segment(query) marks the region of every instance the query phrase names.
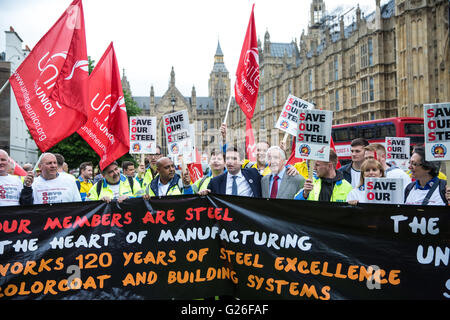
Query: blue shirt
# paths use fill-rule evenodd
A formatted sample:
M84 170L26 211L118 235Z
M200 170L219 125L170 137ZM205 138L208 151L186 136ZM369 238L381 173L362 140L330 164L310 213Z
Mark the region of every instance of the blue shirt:
M424 190L430 190L434 183L438 183L439 181L438 177L436 176L427 182L424 187L421 187L418 180L415 181L415 189Z
M279 177L278 182L278 189L279 191L280 184L282 179L283 179L286 169L286 167L282 167L284 168L276 175ZM275 175L272 173L270 177L269 184L269 196L271 193L272 187Z

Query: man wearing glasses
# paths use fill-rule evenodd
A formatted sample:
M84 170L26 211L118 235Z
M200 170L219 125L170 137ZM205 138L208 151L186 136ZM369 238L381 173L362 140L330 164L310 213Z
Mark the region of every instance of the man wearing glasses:
M157 162L162 156L161 151L161 147L157 145L156 149L156 153L154 154L148 154L146 157L146 161L147 159L148 163L142 184L142 188L145 190L146 186L150 184L153 179L157 174Z

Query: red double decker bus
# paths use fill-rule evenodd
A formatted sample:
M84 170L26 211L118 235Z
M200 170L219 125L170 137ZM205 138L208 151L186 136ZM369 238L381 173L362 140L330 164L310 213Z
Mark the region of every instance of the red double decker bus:
M356 138L364 138L370 142L368 143L385 143L385 137L409 137L411 146L424 143L424 122L423 118L415 117L397 117L393 118L389 118L374 120L335 125L332 126L332 136L339 159L342 164L348 163L351 159L350 145L352 140Z

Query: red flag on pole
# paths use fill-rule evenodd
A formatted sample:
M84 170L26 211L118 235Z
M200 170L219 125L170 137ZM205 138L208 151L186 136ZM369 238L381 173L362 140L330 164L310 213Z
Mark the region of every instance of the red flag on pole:
M120 73L112 41L89 77L89 95L88 122L77 131L101 158L99 165L102 170L112 162L128 152L129 148L129 131L127 114L120 76Z
M44 152L80 128L87 121L88 67L83 9L81 0L74 0L58 20L36 45L23 62L11 76L9 81L13 90L19 107L29 130L39 149Z
M250 118L246 118L246 135L245 142L247 159L249 159L249 161L256 161L255 150L256 152L256 145L252 127Z
M13 167L13 175L22 176L26 176L27 174L27 173L15 160L10 157L10 162Z
M248 119L251 119L253 115L258 95L259 85L259 56L253 8L254 10L254 4L253 4L250 18L239 60L236 73L235 92L235 97L236 101Z

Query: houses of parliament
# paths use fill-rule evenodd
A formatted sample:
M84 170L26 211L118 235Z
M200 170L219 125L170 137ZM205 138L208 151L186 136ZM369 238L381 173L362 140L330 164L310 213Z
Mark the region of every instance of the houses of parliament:
M423 117L423 104L450 101L449 0L391 0L381 6L380 0L375 0L375 11L367 13L361 11L358 5L346 12L326 13L325 0L311 0L308 29L299 36L299 42L280 43L270 37L269 29L262 40L258 39L260 70L260 84L257 102L252 124L256 141L267 141L273 145L277 145L285 133L274 127L287 97L290 93L304 100L314 103L317 108L333 111L333 123L338 124L400 116L414 116ZM155 97L152 86L149 97L132 97L143 110L142 115L157 116L159 120L163 114L185 109L189 111L190 121L195 124L196 146L203 150L222 145L219 129L224 118L231 90L231 76L224 63L224 55L219 42L209 80L209 97L198 97L194 86L189 96L184 96L175 86L175 70L171 69L169 86L163 97ZM227 141L242 146L245 142L245 116L233 99L227 121ZM158 133L158 142L165 150L165 137L161 124Z

